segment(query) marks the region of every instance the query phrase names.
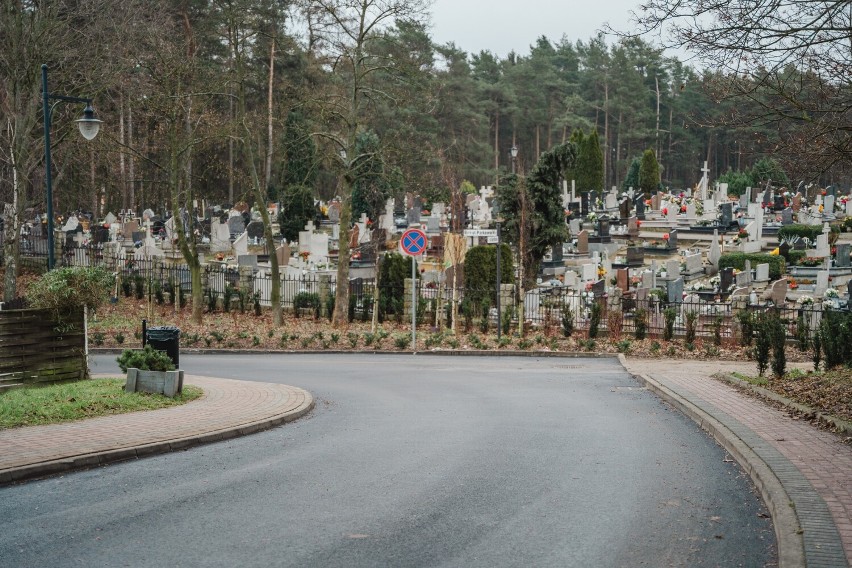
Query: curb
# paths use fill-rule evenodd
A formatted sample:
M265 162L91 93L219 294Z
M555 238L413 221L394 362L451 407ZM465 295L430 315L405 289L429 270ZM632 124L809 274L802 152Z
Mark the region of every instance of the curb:
M544 357L585 358L615 358L622 354L616 353L597 352L555 351L535 351L465 350L394 351L372 350L362 351L340 350L293 350L289 351L249 350L243 349L237 350L215 349L190 349L182 348L180 353L194 355L216 354L263 355L338 355L343 354L350 355L354 354L363 355L386 355L390 356L399 355L491 356ZM95 354L101 355L120 354L122 350L111 348L96 348L89 350L90 355Z
M298 408L259 420L191 436L170 439L134 447L129 447L77 455L51 461L35 463L9 469L0 473L0 484L6 484L64 472L149 456L187 449L196 446L225 440L259 432L293 421L309 413L315 406L315 400L309 392L299 388L305 395L305 402Z
M627 371L650 390L677 408L707 432L735 458L740 465L749 475L770 511L775 529L778 551L778 568L807 567L803 534L799 517L788 493L777 476L761 457L726 426L691 402L652 378L645 375L633 375ZM619 353L619 361L627 372L626 358Z
M829 427L834 428L837 433L852 433L852 423L841 419L829 414L821 412L806 405L798 403L770 390L748 382L726 373L720 373L715 376L720 378L734 385L751 391L773 401L781 404L787 407L791 410L802 414L808 417L814 417L821 423Z

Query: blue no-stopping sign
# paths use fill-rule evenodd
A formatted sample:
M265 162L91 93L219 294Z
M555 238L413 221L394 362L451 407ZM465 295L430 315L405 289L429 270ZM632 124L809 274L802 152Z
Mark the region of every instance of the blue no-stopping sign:
M407 229L401 237L400 246L404 253L411 256L418 256L424 253L428 246L428 240L425 232L419 229Z

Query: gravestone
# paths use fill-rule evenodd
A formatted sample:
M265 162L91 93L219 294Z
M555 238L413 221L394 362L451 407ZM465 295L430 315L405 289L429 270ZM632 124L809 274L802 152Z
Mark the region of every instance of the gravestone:
M733 267L725 267L720 272L720 290L723 294L730 290L731 287L734 283L734 271Z
M830 273L826 270L820 270L817 274L816 283L814 291L814 297L822 297L829 286L829 279Z
M264 226L262 221L251 221L246 228L246 232L250 240L254 240L257 239L258 241L264 237Z
M641 267L644 263L644 259L645 255L643 247L628 247L626 254L626 259L628 266L633 267Z
M641 286L645 288L649 289L654 287L654 274L653 270L644 270L641 275Z
M238 263L239 267L249 267L255 269L258 267L258 262L257 255L249 254L238 256Z
M610 220L607 218L601 218L598 222L598 237L605 238L610 237Z
M414 207L409 209L407 213L407 221L409 226L421 223L421 211L419 207ZM480 207L476 212L478 214L480 209L482 208L483 202L479 201Z
M630 239L634 239L638 237L639 233L639 227L638 220L636 216L632 216L627 219L627 234Z
M627 220L630 215L630 201L625 197L619 205L619 209L620 219L623 222Z
M569 227L571 235L577 235L581 230L581 220L578 218L572 218L569 223Z
M668 248L671 250L676 250L678 246L678 229L674 229L669 232L669 237Z
M781 211L781 224L785 226L788 225L793 224L793 209L788 207Z
M798 213L802 206L802 193L797 193L793 198L791 207L794 212Z
M777 194L774 196L773 211L780 211L786 208L785 198L784 198L783 194Z
M669 279L673 279L677 278L680 272L680 268L681 264L678 259L666 259L665 265L666 277Z
M596 263L587 263L582 265L581 270L581 277L582 281L587 282L592 281L597 279L597 274L598 272Z
M703 265L701 252L696 254L688 255L685 258L686 270L686 275L691 276L698 274L703 273Z
M749 287L752 281L750 271L745 271L735 274L735 282L738 287Z
M629 274L627 269L618 269L616 272L616 284L618 288L624 292L629 291Z
M134 220L130 220L122 225L122 233L124 238L131 239L135 242L138 240L133 237L134 233L139 232L139 225L138 221Z
M836 245L836 255L835 262L837 267L844 267L842 268L850 267L850 249L852 246L848 243L840 243Z
M725 202L720 207L720 219L719 223L721 227L726 228L730 226L733 221L733 205L729 202Z
M848 283L847 281L847 296L852 302L852 281L851 279Z
M824 232L818 235L816 241L816 251L814 256L818 258L824 258L830 256L830 248L828 240L829 234L828 232Z
M340 202L334 202L328 206L328 217L329 221L333 224L340 222L341 206ZM392 215L390 217L392 220Z
M788 289L788 282L786 278L782 278L773 283L767 291L766 299L772 302L775 306L784 306L786 303L786 296Z
M606 292L606 286L605 281L603 279L595 281L592 285L591 291L596 299L597 298L604 296Z
M589 213L590 209L589 207L590 201L590 191L581 191L581 215L585 217Z
M239 256L248 254L248 248L247 233L243 232L234 242L233 247L235 255L239 258Z
M583 229L578 233L577 240L577 249L578 253L583 254L588 254L589 250L589 234L587 230Z
M635 209L635 213L636 217L640 220L645 220L645 202L643 197L641 194L634 200Z
M276 248L276 256L279 266L288 266L290 259L291 251L288 243L284 242L280 246Z
M669 304L680 303L683 301L684 282L682 278L678 278L667 282L667 299Z
M643 309L648 310L649 306L650 288L642 286L642 287L637 288L635 293L636 307L638 309Z
M658 193L651 196L651 209L654 211L659 211L661 208L661 195Z
M232 237L244 234L245 228L245 224L242 215L235 215L228 218L228 222L229 232Z
M712 266L718 269L719 264L719 260L721 256L721 249L719 241L718 230L714 230L713 238L710 244L710 249L708 253L708 260Z
M566 208L570 211L572 219L578 219L581 215L581 210L580 203L575 201L571 201Z
M667 211L666 220L671 223L675 223L677 219L678 209L678 205L674 203L669 203L667 209L666 207Z
M757 265L755 271L756 273L755 278L755 282L769 282L769 263L762 263Z
M835 199L835 195L827 195L824 197L823 206L824 206L823 211L824 215L829 216L834 216Z

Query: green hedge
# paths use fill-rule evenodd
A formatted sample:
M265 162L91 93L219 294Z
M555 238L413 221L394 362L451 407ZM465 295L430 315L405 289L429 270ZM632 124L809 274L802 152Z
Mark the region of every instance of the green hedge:
M823 225L792 224L781 227L778 232L779 242L786 237L797 236L801 238L807 238L814 242L818 235L822 234ZM830 229L832 233L839 233L840 231L839 227L831 224Z
M719 269L721 270L728 267L732 267L739 270L744 270L746 260L750 261L753 270L758 264L769 264L769 273L770 279L775 280L781 278L785 271L786 265L784 257L777 255L764 254L758 253L748 254L739 252L723 254L720 258L719 263Z

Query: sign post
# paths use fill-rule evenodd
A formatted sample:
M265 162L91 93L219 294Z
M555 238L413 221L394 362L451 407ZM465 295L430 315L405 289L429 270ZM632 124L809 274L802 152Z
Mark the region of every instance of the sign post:
M411 300L412 342L412 351L416 351L416 314L418 305L416 295L417 290L416 273L416 257L424 254L428 244L428 239L425 233L420 229L413 228L405 231L402 235L400 242L400 247L403 253L412 257L412 296Z

